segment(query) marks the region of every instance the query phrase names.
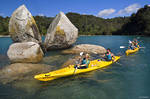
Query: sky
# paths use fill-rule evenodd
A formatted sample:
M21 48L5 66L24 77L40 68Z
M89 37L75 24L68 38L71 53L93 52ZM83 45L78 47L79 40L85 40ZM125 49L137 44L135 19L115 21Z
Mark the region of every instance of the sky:
M23 4L24 4L34 17L35 15L52 17L56 16L61 10L63 13L73 12L81 14L93 15L99 17L106 18L110 18L122 16L130 16L131 14L136 12L139 8L144 7L144 5L150 5L150 0L1 0L0 7L0 16L5 16L3 17L10 16L14 11L16 9Z

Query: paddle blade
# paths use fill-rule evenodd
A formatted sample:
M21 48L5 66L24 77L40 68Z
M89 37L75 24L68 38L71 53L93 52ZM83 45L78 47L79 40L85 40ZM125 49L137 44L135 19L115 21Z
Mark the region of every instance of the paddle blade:
M125 48L125 46L120 46L120 48Z
M138 47L141 48L146 48L144 47Z
M130 45L131 43L133 42L129 40Z
M80 56L82 56L84 52L82 52L81 51Z

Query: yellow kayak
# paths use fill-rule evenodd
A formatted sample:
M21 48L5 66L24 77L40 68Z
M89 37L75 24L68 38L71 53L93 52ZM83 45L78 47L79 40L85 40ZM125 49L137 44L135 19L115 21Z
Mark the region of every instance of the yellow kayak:
M99 59L97 59L92 61L91 60L89 65L88 68L84 69L76 69L75 70L74 65L70 65L67 67L57 70L53 71L48 73L35 75L34 78L41 81L49 81L59 78L69 76L78 74L87 72L95 70L101 68L106 67L110 65L120 59L120 56L115 56L114 62L112 61L103 61Z
M139 50L139 47L138 47L133 50L129 49L125 51L127 52L125 52L127 56L128 55L136 52Z

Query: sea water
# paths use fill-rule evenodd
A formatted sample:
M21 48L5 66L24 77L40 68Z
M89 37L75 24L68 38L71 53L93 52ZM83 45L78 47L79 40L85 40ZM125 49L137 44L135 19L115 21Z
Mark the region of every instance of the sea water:
M80 36L75 44L75 45L80 44L92 44L104 46L106 48L110 48L115 55L121 55L121 59L119 61L106 68L97 70L87 73L79 75L68 77L62 78L49 82L41 82L36 80L32 81L29 80L20 82L14 82L7 84L0 84L0 99L149 99L150 97L150 37L130 36ZM50 51L52 52L47 52L42 62L44 64L52 65L59 69L61 64L62 64L70 58L70 55L65 55L61 54L61 51ZM9 37L1 38L0 39L0 67L4 67L10 64L10 63L7 57L7 51L9 47L12 42ZM120 50L120 46L128 46L128 40L132 40L133 38L137 38L140 42L140 46L145 47L140 49L139 51L131 55L127 56L126 57L125 52L126 48Z

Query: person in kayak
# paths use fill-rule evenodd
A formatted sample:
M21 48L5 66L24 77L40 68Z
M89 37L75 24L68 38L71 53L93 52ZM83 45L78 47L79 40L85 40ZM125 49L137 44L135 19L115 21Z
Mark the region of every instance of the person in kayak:
M107 52L102 56L105 57L106 62L107 61L111 61L113 56L115 58L113 53L111 52L110 48L107 48Z
M75 67L75 68L82 69L88 68L89 62L90 64L89 58L89 54L85 54L84 58L82 59L80 59L80 64L77 64Z
M134 50L135 49L134 42L133 41L129 41L129 47L127 47L131 50Z
M133 43L136 48L138 47L138 40L137 39L133 39Z

